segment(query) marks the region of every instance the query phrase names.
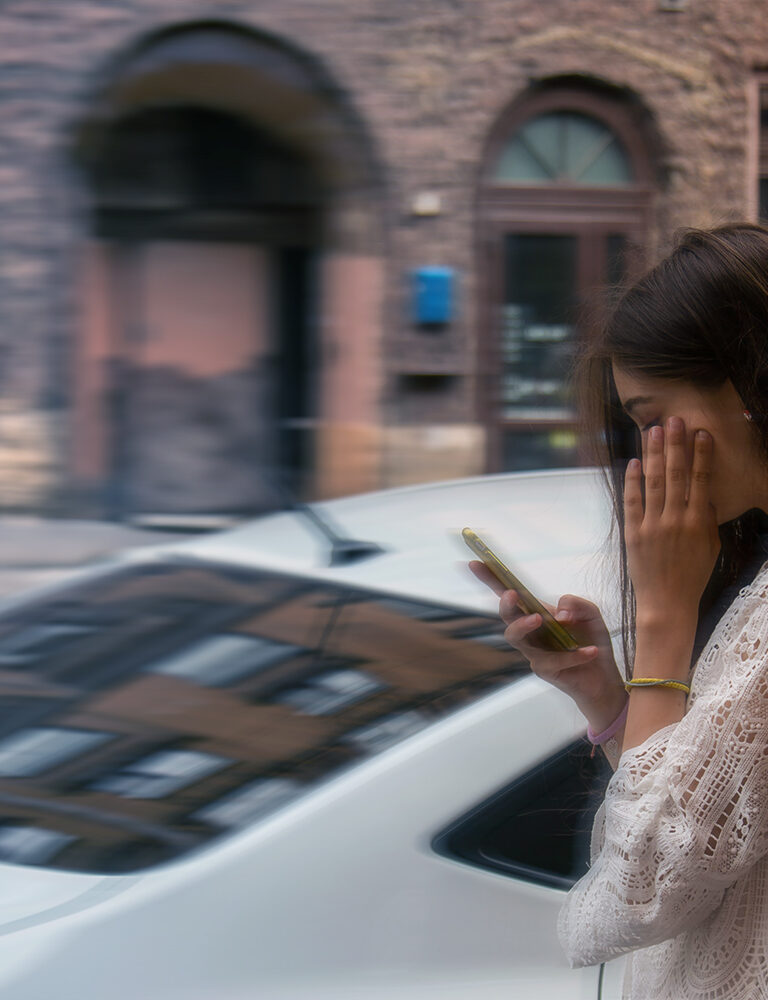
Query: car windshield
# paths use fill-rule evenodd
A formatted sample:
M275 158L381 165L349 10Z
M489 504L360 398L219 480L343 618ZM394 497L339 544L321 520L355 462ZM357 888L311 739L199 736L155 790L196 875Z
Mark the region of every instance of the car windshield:
M509 680L526 665L506 644L497 618L297 576L196 562L171 561L133 566L6 611L0 617L0 860L79 871L114 873L134 871L176 858L216 837L255 822L341 770L364 761Z

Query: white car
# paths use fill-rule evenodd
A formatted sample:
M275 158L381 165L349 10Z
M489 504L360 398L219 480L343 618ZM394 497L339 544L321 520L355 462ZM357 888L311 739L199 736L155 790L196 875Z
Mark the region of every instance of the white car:
M586 868L591 820L608 775L600 753L591 758L583 720L569 699L537 679L504 640L494 597L469 574L459 532L466 524L496 542L531 589L547 601L572 591L605 603L613 591L603 555L610 509L594 470L495 476L370 494L270 516L187 543L134 552L0 608L0 997L11 1000L351 1000L460 998L464 1000L577 1000L619 997L622 966L569 970L556 938L556 916L566 889Z

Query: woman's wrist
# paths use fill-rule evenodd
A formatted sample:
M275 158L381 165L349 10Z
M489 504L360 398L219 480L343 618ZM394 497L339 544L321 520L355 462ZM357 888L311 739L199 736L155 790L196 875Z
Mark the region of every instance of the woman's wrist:
M587 733L588 739L595 745L600 745L606 742L613 737L624 727L628 713L629 705L629 699L627 698L622 708L610 724L597 732L593 726L588 724Z
M697 619L695 615L681 613L673 618L666 614L663 618L646 616L637 620L635 634L635 657L633 677L649 676L671 678L686 681L689 675L691 658L696 631Z
M696 627L696 617L689 608L675 611L674 618L667 613L662 617L650 617L645 607L636 627L633 679L656 678L688 682ZM687 692L665 686L633 687L630 699L630 706L622 744L625 750L641 744L652 734L669 725L678 723L685 713Z
M600 733L610 727L627 706L628 696L622 682L617 682L600 701L594 701L583 707L579 706L588 724L589 729L595 733Z
M661 607L653 603L638 602L636 607L635 622L635 631L636 637L642 630L661 636L668 634L678 635L691 631L695 633L698 620L698 605L681 608L679 604L673 602L665 607Z

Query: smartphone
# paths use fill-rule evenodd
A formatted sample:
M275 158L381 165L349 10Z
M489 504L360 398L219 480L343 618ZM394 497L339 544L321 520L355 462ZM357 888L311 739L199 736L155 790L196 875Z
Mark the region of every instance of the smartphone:
M476 556L489 568L506 589L515 589L518 594L518 605L525 614L541 614L542 624L536 634L542 643L552 650L575 650L581 645L567 629L553 617L549 611L522 583L475 532L469 528L464 528L462 532L463 539Z

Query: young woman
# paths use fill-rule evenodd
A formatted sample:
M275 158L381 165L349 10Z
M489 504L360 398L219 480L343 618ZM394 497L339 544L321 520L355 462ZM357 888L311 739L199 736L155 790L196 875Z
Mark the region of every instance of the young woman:
M547 652L536 643L539 616L525 616L517 609L515 591L502 591L480 562L472 570L498 593L508 641L527 656L535 673L570 694L588 721L588 737L602 748L615 770L593 828L591 869L568 894L558 923L561 939L572 966L592 965L629 952L625 997L635 1000L753 1000L768 998L768 544L768 231L742 224L687 233L673 252L626 293L583 364L592 420L612 489L621 544L625 639L629 678L620 675L600 613L593 604L572 595L561 597L555 613L585 644L576 652Z

